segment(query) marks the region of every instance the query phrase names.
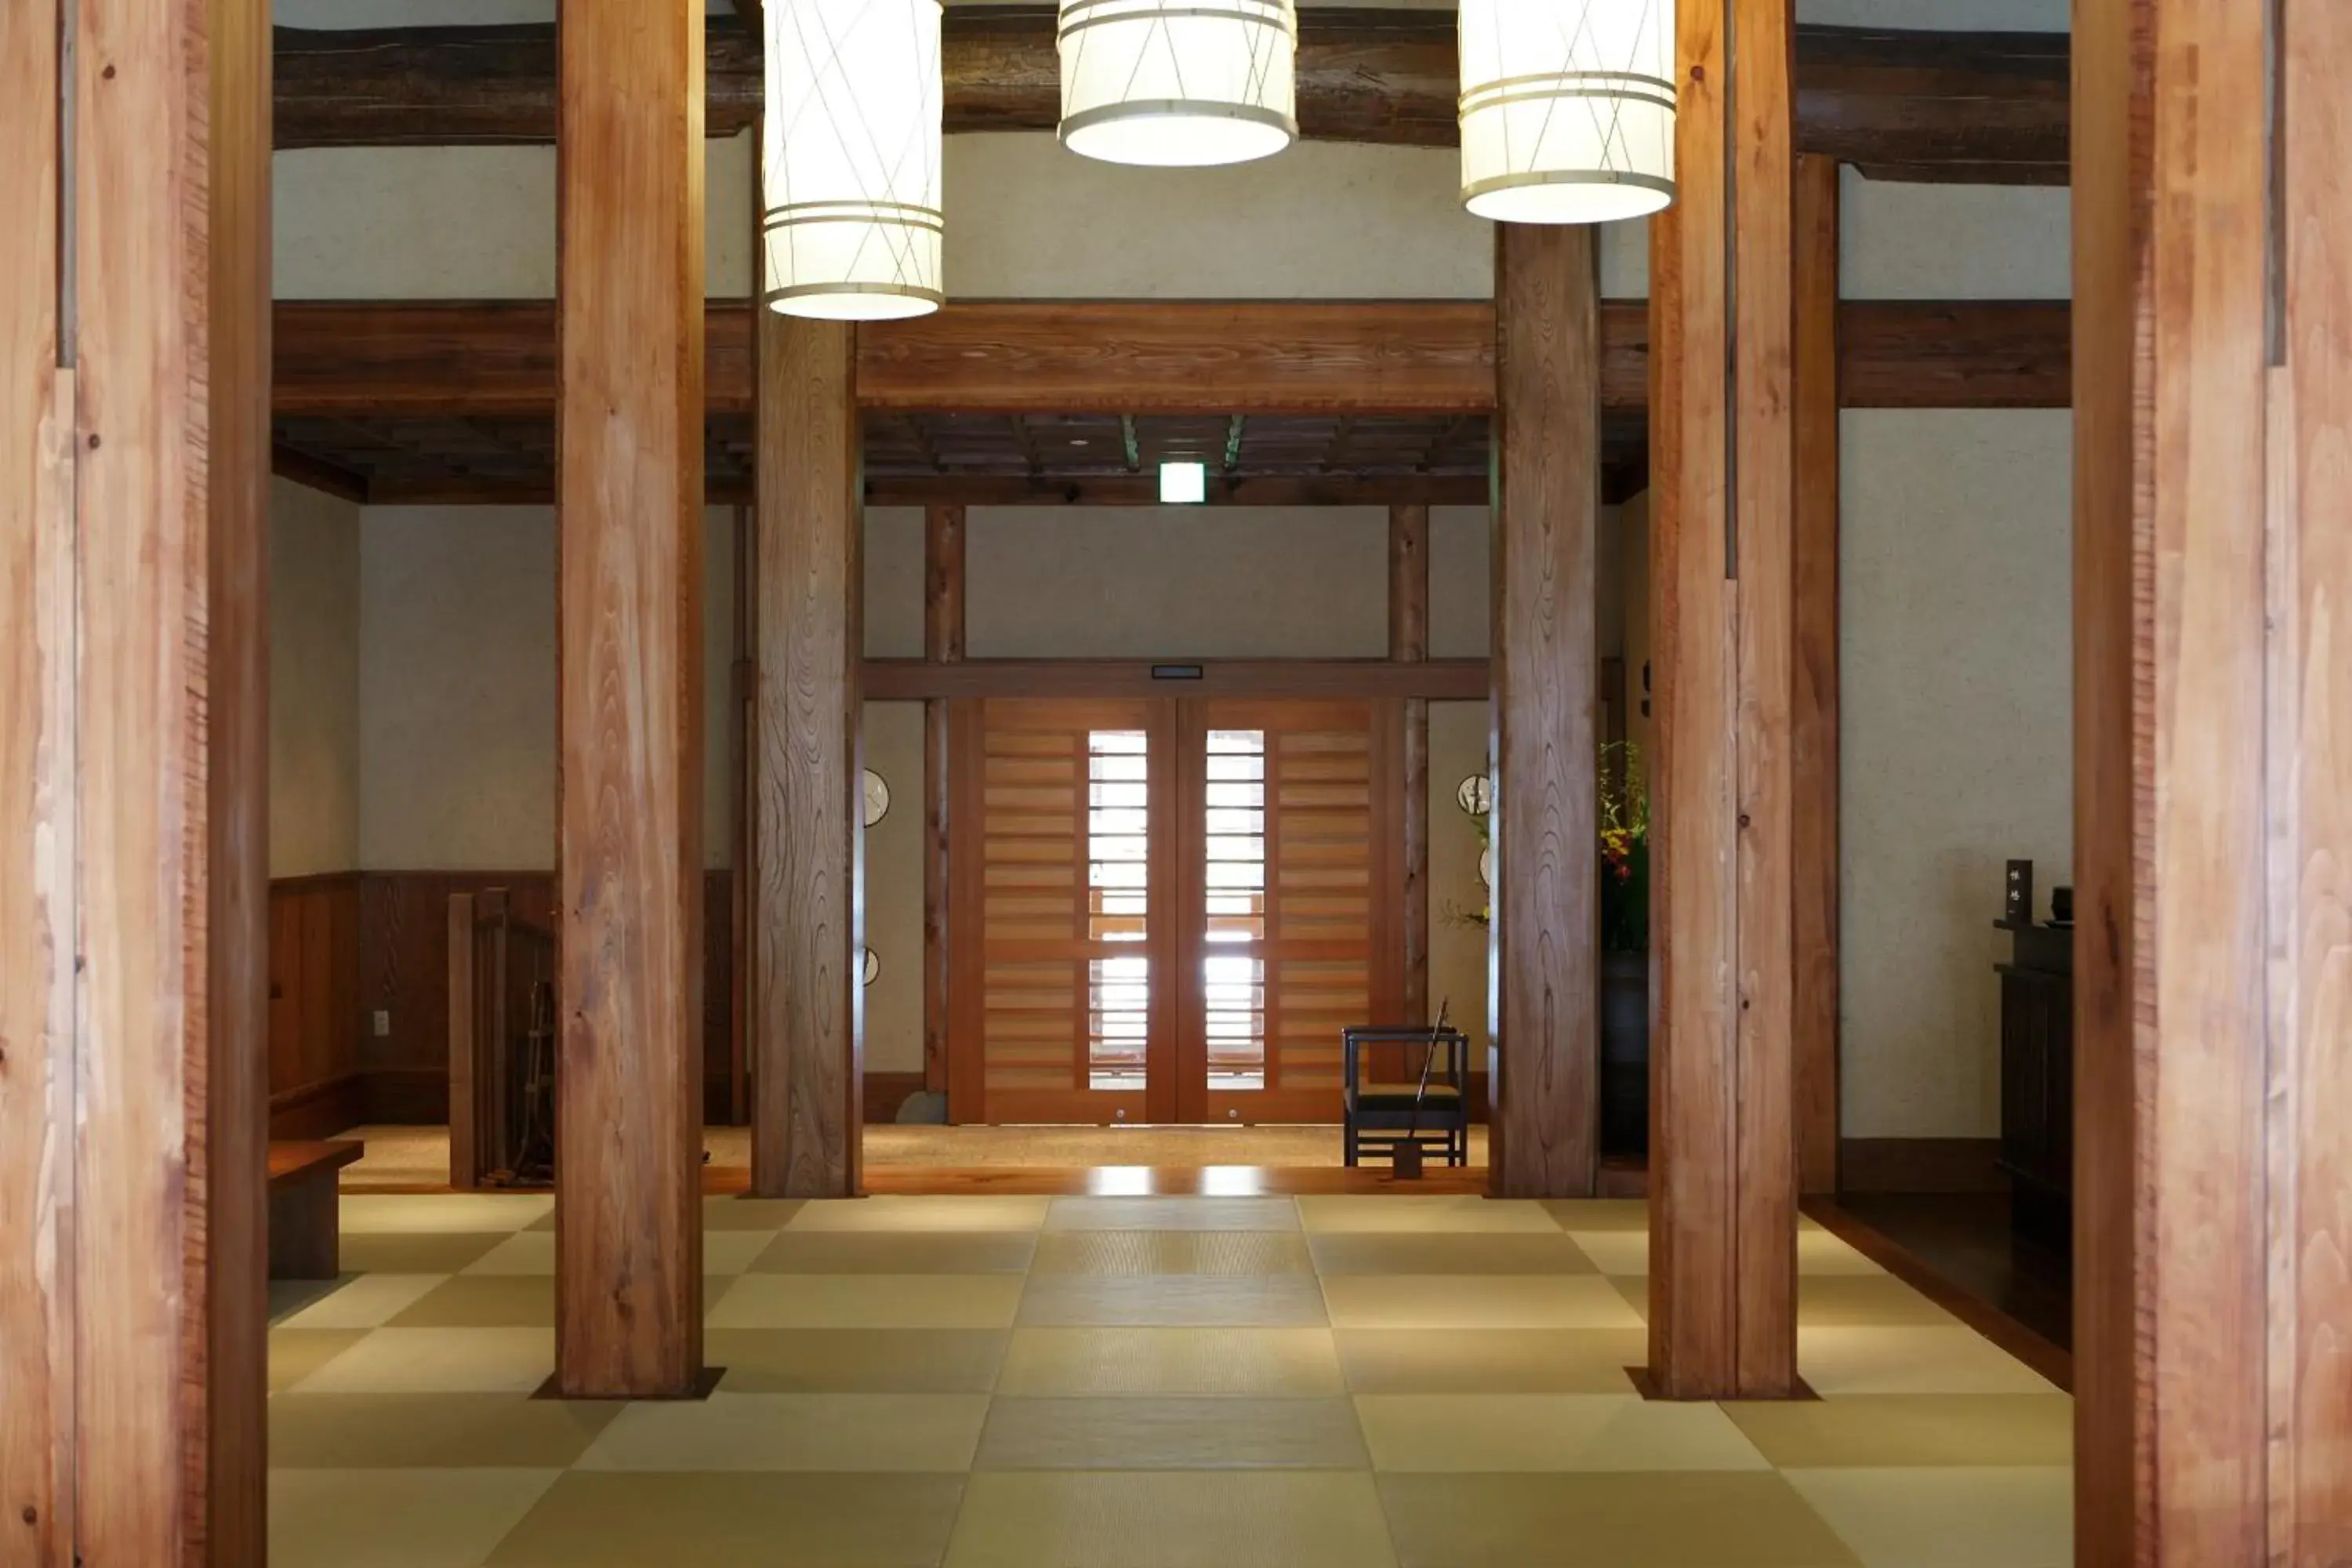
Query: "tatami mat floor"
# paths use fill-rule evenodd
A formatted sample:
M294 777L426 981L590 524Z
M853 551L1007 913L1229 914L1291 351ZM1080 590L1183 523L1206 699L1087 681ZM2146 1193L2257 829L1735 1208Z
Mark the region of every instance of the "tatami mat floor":
M1070 1127L894 1125L866 1127L862 1149L867 1168L921 1167L969 1170L1019 1166L1075 1167L1336 1167L1341 1163L1341 1133L1337 1126L1169 1127L1092 1128ZM448 1136L446 1127L360 1126L335 1136L364 1142L364 1157L341 1172L342 1190L401 1189L447 1182ZM745 1128L712 1127L705 1130L704 1145L714 1167L743 1169L751 1164L751 1133ZM1483 1167L1487 1160L1485 1127L1471 1131L1469 1164Z
M1517 1204L1449 1197L1157 1198L902 1197L810 1205L718 1198L706 1203L708 1360L727 1373L706 1403L569 1404L529 1398L552 1369L552 1208L545 1196L347 1195L341 1284L282 1300L271 1337L272 1562L279 1568L701 1568L708 1564L983 1568L2055 1568L2071 1561L2069 1399L1823 1230L1801 1235L1801 1363L1819 1402L1772 1405L1644 1403L1624 1371L1644 1360L1646 1215L1640 1203Z

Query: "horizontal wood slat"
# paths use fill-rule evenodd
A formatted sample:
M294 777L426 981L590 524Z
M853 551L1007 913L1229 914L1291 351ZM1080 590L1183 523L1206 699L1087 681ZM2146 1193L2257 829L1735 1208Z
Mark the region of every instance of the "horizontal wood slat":
M887 409L979 412L1484 412L1494 406L1495 310L1486 301L1185 303L954 301L930 318L861 329L856 382L861 405ZM273 407L278 416L469 417L552 415L555 385L555 310L552 301L281 301L276 306ZM2070 398L2071 310L2065 301L1846 301L1840 310L1840 400L1848 407L2067 406ZM1601 306L1603 411L1626 415L1647 409L1649 332L1643 304L1617 300ZM751 306L744 300L716 300L706 311L707 410L737 415L751 407Z

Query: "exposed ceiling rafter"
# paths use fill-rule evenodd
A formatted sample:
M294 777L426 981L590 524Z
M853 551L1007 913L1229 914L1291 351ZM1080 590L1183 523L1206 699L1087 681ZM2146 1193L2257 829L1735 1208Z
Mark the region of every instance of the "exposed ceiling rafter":
M1830 156L1885 178L2063 184L2068 174L2069 38L2063 34L1916 31L1801 26L1796 30L1798 150ZM552 141L556 118L555 27L540 24L341 31L277 30L275 137L278 147L529 143ZM1297 56L1298 120L1308 139L1423 146L1455 145L1458 74L1454 9L1398 10L1320 7L1302 12ZM949 132L1052 130L1060 110L1053 5L951 7L942 37L946 126ZM706 42L707 132L732 137L754 122L763 94L759 36L743 16L712 16Z

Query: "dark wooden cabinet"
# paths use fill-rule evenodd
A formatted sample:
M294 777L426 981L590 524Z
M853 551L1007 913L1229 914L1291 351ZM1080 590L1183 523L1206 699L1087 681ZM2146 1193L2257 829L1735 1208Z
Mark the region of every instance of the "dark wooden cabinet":
M2011 962L1998 966L2001 988L2001 1164L2011 1178L2014 1229L2019 1238L2064 1251L2070 1245L2074 1148L2072 929L2045 926L2009 927L2015 942Z

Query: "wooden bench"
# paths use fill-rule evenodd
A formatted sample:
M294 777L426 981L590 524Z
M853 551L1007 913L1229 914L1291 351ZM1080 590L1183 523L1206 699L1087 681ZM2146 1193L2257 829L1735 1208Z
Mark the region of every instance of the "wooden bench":
M268 1184L268 1278L275 1279L331 1279L339 1276L339 1171L362 1158L364 1144L355 1141L273 1142L269 1146Z

